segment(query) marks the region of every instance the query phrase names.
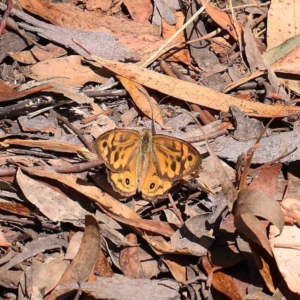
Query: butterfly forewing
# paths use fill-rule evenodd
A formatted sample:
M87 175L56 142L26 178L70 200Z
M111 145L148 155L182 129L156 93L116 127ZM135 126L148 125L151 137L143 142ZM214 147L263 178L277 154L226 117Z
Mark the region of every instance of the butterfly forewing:
M123 172L124 170L128 170L128 166L130 165L130 161L134 158L138 150L138 142L140 138L140 133L134 130L122 129L115 129L106 132L97 138L95 142L95 148L96 152L100 158L105 162L106 167L115 172Z
M154 161L160 174L159 174L162 179L172 181L181 179L182 177L192 173L200 169L201 167L202 159L200 153L190 144L182 140L175 138L170 137L163 135L153 135L153 149Z

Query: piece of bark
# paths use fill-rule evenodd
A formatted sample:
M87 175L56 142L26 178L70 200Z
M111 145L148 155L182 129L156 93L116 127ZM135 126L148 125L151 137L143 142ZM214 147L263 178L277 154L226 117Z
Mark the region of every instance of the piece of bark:
M235 125L236 129L235 128L234 134L235 138L244 140L257 138L261 133L264 128L262 122L254 118L249 118L246 114L241 111L239 107L235 106L231 105L233 106L230 106L230 110L236 123Z
M40 115L34 118L29 118L26 116L22 116L18 118L19 123L22 128L23 132L35 132L50 133L54 134L56 130L57 126L54 121L53 119L44 117Z
M9 262L4 265L0 267L0 270L7 270L19 263L20 263L31 257L35 257L34 256L47 250L59 248L63 245L65 248L67 241L63 239L62 239L57 235L49 235L49 236L38 239L30 242L25 245L23 252L20 253L14 256Z
M125 59L132 60L137 60L137 58L131 50L127 49L112 35L106 32L94 32L65 28L45 23L34 18L20 10L12 9L11 14L12 16L16 16L27 23L17 22L19 26L27 30L34 32L43 37L49 40L64 46L72 50L86 58L90 58L88 54L73 42L72 39L76 39L81 44L88 48L92 53L111 60L120 61L124 61ZM0 2L0 9L5 10L7 6Z
M36 110L40 107L41 107L54 104L55 100L51 98L40 98L34 97L32 98L27 100L21 101L15 104L9 105L6 104L2 107L0 107L0 118L2 119L7 118L11 118L20 115L28 114L28 113Z
M300 160L300 142L299 135L296 131L292 131L273 135L262 139L259 146L256 150L252 162L254 164L263 164L268 162L282 155L286 154L297 147L299 148L296 151L279 161L283 163L286 162L290 162ZM250 147L252 147L255 143L255 139L246 141L241 141L234 139L230 137L225 137L221 136L223 137L218 137L212 145L215 152L218 157L226 159L230 161L237 162L238 156L242 153L246 153Z
M277 93L281 96L283 100L287 101L289 100L289 96L283 87L280 83L275 73L268 62L263 56L259 50L254 36L249 26L246 26L244 29L245 51L250 67L252 74L257 70L268 70L268 79L270 83Z
M84 282L80 284L80 288L83 293L88 294L90 298L97 299L114 299L123 300L132 299L155 300L164 300L171 299L175 300L180 299L179 289L179 285L176 281L170 280L131 279L124 276L115 274L113 277L97 277L97 280L93 282ZM72 282L59 287L58 290L71 291L77 290L79 287L78 283Z
M21 277L23 273L23 271L17 271L5 270L1 270L0 273L0 286L3 287L11 289L17 289Z

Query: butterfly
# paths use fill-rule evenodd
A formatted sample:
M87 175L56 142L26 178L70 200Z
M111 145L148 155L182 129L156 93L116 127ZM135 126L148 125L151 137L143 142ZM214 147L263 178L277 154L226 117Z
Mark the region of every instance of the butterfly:
M160 134L153 134L151 130L145 129L141 134L139 131L128 129L113 129L104 133L97 138L94 145L97 154L107 167L108 179L115 191L119 192L123 196L130 197L138 192L142 193L144 199L152 201L158 198L164 198L170 188L177 184L180 179L185 176L200 170L201 169L202 157L195 147L183 140L176 138Z

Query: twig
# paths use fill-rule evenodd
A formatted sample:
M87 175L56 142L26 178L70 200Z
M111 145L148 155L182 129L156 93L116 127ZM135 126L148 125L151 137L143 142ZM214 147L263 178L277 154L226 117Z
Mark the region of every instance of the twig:
M63 105L68 104L73 102L73 100L69 99L68 100L64 100L51 106L48 106L39 110L33 112L28 114L28 118L32 118L36 116L52 109Z
M182 225L184 225L184 222L182 218L181 214L177 208L175 203L173 199L171 194L169 193L168 192L168 197L173 209L174 209L174 211L175 213Z
M228 134L228 132L226 128L223 128L213 133L199 136L197 137L186 138L185 140L190 143L196 143L202 141L214 139L219 136L226 134Z
M104 161L100 160L95 160L83 163L73 164L70 166L61 166L63 167L55 166L51 166L51 171L54 171L58 173L67 173L65 174L72 173L78 173L98 167L102 165ZM13 167L10 167L6 168L0 168L0 177L4 177L11 176L15 175L17 170ZM39 170L45 169L43 167L39 166L35 167L32 168Z
M255 169L250 171L249 174L250 175L259 171L267 167L284 158L296 151L299 148L297 147L285 154L283 154L272 160L259 167L258 167Z
M272 2L270 1L267 2L258 4L249 4L237 6L230 8L221 9L224 11L230 12L233 10L231 9L236 10L247 8L250 7L263 7L267 6Z
M62 122L69 127L72 131L78 135L78 137L81 141L86 147L90 152L94 153L94 148L85 138L78 129L71 124L67 119L63 117L53 110L51 110L51 114L52 112L58 120Z
M86 118L82 120L82 124L84 124L84 125L91 122L96 119L97 119L98 116L103 115L107 115L112 114L114 110L113 109L109 109L109 110L104 111L100 113L95 114Z
M102 165L103 163L103 161L99 159L97 160L95 160L87 162L82 163L74 164L70 166L56 167L53 169L58 173L79 173L84 171L89 170L92 168L98 167Z
M121 89L119 90L85 90L81 91L87 96L92 97L99 97L116 96L125 96L127 95L127 91L125 89Z
M0 222L5 222L14 223L18 224L35 226L48 229L59 232L60 231L60 227L56 225L54 225L47 223L42 223L38 221L34 221L17 217L13 216L8 216L0 215Z
M187 26L191 24L206 8L206 5L211 1L209 0L208 0L205 5L200 8L188 21L171 36L155 53L142 64L142 67L146 67L154 61L166 51L164 50L166 47L166 46L170 44L183 30L187 28Z
M13 1L11 0L7 0L7 7L2 19L0 26L0 36L1 36L6 26L9 15L13 7Z
M262 130L255 143L247 152L247 153L245 157L245 163L244 168L239 185L239 189L240 191L246 189L247 189L247 177L249 173L250 168L253 157L256 150L259 146L259 144L263 136L266 132L267 128L269 128L270 124L274 121L275 117L273 117L268 123L263 130Z
M12 105L7 105L3 107L0 107L0 118L5 118L17 116L24 114L26 114L31 111L37 109L37 107L49 105L53 104L55 102L53 99L43 98L31 98L33 99L24 100Z
M173 44L163 49L163 50L159 55L157 58L167 52L175 48L182 48L189 44L190 44L204 40L208 40L213 37L215 36L223 30L220 28L219 28L215 30L202 37L198 38L188 41L180 42L176 44Z

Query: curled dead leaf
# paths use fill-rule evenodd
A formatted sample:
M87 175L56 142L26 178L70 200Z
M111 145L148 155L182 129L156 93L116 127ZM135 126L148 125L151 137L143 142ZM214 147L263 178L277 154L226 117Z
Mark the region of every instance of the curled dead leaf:
M69 267L63 275L59 282L57 286L59 286L69 282L79 282L86 281L91 273L97 261L99 252L101 247L100 244L100 232L97 220L91 215L86 215L85 220L86 225L84 233L80 247L74 259ZM56 287L51 293L50 295L46 297L47 300L54 299L60 295L64 294L64 291L60 290ZM64 299L65 295L61 298Z
M284 225L284 216L279 203L269 197L264 191L255 189L246 189L239 192L238 198L235 203L233 212L234 218L234 224L237 229L242 233L251 241L262 246L272 257L272 251L267 237L265 228L262 223L257 217L263 218L267 220L277 227L280 233L282 232Z

